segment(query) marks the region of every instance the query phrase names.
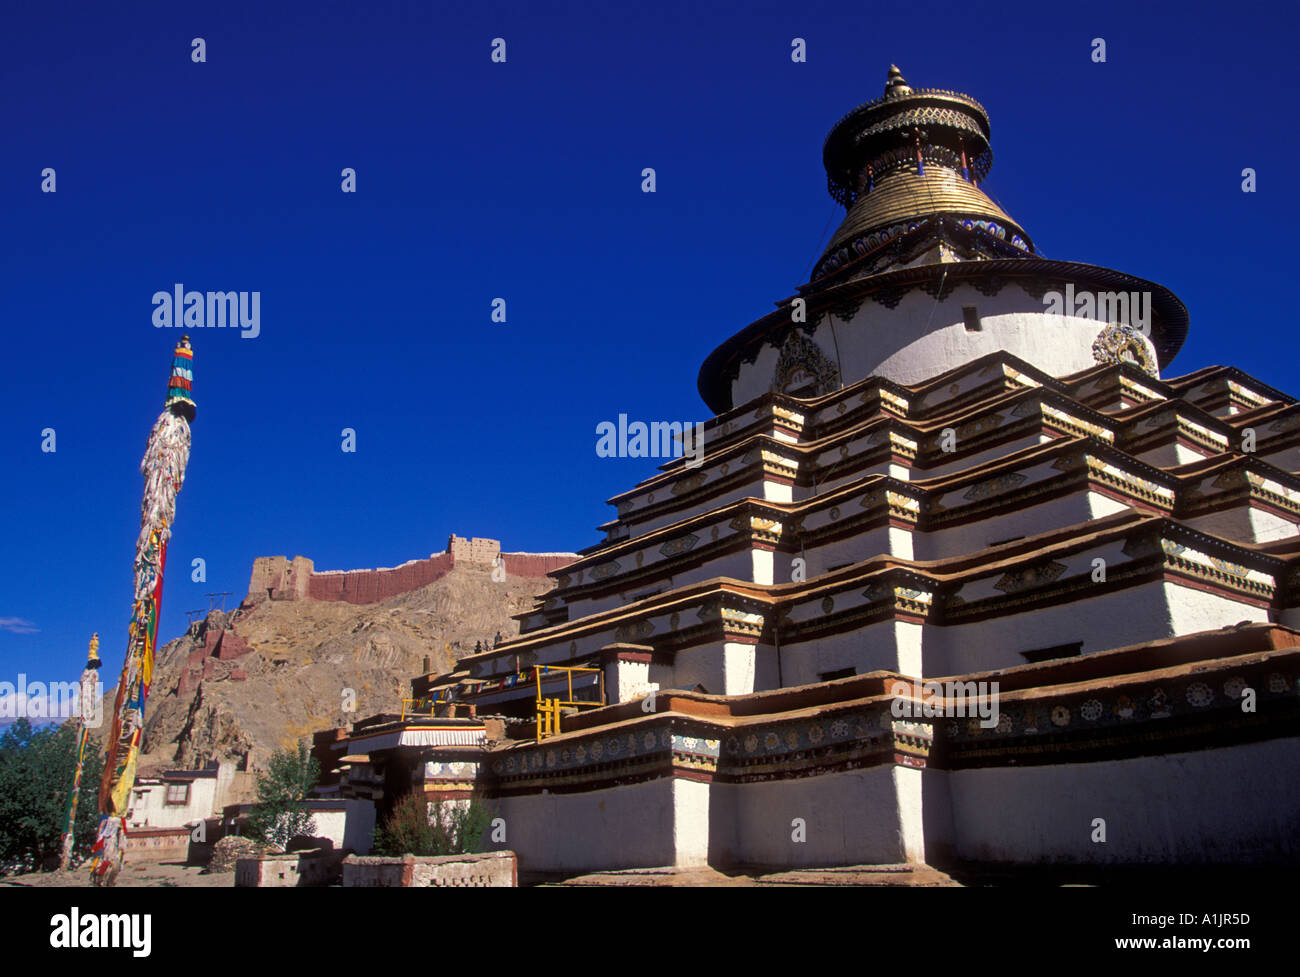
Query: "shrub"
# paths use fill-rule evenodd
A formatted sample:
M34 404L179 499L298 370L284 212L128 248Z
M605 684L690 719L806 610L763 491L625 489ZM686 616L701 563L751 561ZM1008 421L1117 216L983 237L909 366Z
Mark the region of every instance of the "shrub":
M405 855L434 856L482 852L482 840L491 820L491 812L478 798L473 797L466 802L428 801L422 792L413 791L402 798L376 833L374 851L377 855L398 856Z
M249 812L250 833L283 851L294 837L313 835L316 830L315 819L301 803L316 785L320 772L319 763L309 753L305 743L299 742L296 752L284 750L275 752L269 763L267 772L257 776L258 801Z

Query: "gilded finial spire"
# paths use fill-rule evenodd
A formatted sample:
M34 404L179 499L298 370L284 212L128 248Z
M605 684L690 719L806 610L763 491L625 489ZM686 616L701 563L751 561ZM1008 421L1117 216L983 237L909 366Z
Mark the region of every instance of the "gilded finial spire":
M913 90L907 83L897 65L891 65L889 71L883 97L894 97L912 94Z

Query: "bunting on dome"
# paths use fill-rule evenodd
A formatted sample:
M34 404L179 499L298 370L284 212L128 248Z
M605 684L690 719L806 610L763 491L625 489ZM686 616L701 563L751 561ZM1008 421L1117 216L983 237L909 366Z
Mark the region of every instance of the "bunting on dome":
M100 823L93 851L92 878L96 885L111 885L120 871L124 855L125 820L142 744L145 708L151 683L167 546L175 513L176 496L182 485L191 447L190 425L196 410L192 395L192 349L187 335L175 347L164 409L153 426L140 467L145 483L142 505L141 527L136 546L133 610L128 630L128 647L118 689L99 793Z

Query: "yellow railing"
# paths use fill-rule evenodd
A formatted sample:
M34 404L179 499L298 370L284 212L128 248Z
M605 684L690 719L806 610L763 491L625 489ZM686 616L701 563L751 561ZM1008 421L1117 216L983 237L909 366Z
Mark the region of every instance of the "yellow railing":
M418 698L405 698L401 700L402 704L401 720L404 721L408 714L413 715L430 716L434 715L434 707L441 702L445 704L451 700L447 699L440 699L426 696ZM418 708L421 703L426 703L428 708L422 709Z
M538 742L560 732L560 719L564 708L600 707L605 704L603 684L603 670L599 668L572 666L538 666L535 670L537 695L536 702L536 738ZM575 700L573 693L573 673L595 673L598 677L598 701ZM567 698L542 696L542 682L544 677L548 679L561 672L565 673Z

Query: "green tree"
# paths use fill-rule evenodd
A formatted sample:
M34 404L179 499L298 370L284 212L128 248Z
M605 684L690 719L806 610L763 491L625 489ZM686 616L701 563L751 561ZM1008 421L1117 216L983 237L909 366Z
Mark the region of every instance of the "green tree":
M34 727L24 716L0 733L0 874L57 868L75 767L78 731L75 723ZM103 762L94 737L88 743L84 762L74 836L74 859L86 858L94 839L99 818L96 799Z
M376 832L374 850L378 855L397 856L406 855L433 856L482 852L482 839L491 822L491 811L475 796L466 802L448 801L429 802L422 792L413 791L402 798L395 806L389 817Z
M258 801L249 812L249 827L253 835L282 850L297 836L314 836L316 824L310 812L302 803L319 782L320 764L308 751L305 742L299 742L296 751L278 750L270 759L267 771L257 775Z

